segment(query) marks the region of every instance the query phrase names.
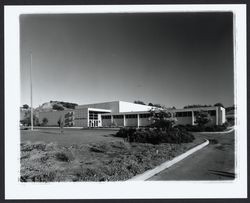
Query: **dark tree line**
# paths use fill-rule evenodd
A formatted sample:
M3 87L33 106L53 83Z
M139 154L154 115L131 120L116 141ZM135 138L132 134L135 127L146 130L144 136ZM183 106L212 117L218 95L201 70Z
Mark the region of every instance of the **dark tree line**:
M57 105L52 109L57 108L60 108L57 106L62 106L69 109L75 109L76 106L78 106L78 104L74 103L59 101L50 101L50 103L57 103L52 106ZM54 109L56 110L58 109Z

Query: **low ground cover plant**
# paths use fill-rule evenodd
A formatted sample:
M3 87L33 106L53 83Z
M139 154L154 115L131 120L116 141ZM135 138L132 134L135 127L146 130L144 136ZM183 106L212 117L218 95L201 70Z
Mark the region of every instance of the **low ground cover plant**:
M50 144L38 143L21 143L21 171L20 182L38 182L83 181L120 181L128 179L147 170L151 169L165 161L169 160L198 144L203 143L202 139L196 139L195 142L182 144L164 143L155 145L148 143L131 143L119 140L117 141L96 143L90 144L77 144L66 146L59 145L51 143Z

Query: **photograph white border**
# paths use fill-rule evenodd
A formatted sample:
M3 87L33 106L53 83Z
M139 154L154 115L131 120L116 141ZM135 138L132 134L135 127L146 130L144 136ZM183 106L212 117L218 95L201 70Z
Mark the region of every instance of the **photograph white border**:
M199 5L120 5L64 6L4 6L4 40L5 65L4 69L5 73L5 199L114 199L126 198L131 199L164 198L247 198L247 128L246 93L246 4L205 4ZM237 107L236 116L237 120L236 135L236 158L237 162L236 173L236 179L233 181L153 181L103 182L37 183L23 183L19 181L20 169L20 136L19 123L20 113L19 109L20 105L20 51L19 38L20 33L19 16L22 14L28 14L89 13L138 13L142 12L228 12L233 12L234 16L234 65L235 103Z

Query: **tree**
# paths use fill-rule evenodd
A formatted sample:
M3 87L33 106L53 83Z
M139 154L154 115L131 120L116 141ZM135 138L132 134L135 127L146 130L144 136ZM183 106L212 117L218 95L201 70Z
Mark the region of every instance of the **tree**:
M59 127L61 126L61 117L60 117L57 122Z
M29 106L26 104L25 104L21 107L24 109L29 109Z
M194 105L189 105L182 107L185 109L189 108L193 108L206 107L211 107L211 105L208 105L204 104L206 105L196 104L192 104Z
M166 109L154 109L149 111L150 113L150 118L152 119L152 123L151 127L154 127L158 129L165 130L169 130L174 127L172 126L175 124L175 120L172 116L170 112Z
M61 133L63 133L64 123L64 119L61 115L58 121L58 124L60 128Z
M169 110L175 110L177 108L174 106L166 108Z
M219 102L215 104L214 105L214 106L221 107L225 108L223 107L225 106L221 103Z
M138 100L133 102L136 104L147 105L142 101Z
M25 114L24 119L19 122L24 125L29 126L31 125L31 119L30 110L29 112L25 112ZM34 125L38 125L39 124L39 120L37 116L35 115L33 115L33 123Z
M42 125L45 125L43 126L47 125L48 121L48 119L46 117L42 119Z
M54 104L52 107L53 109L59 111L63 111L65 109L63 107L57 104Z
M200 111L198 112L197 113L195 117L196 117L195 123L200 127L203 127L210 122L211 122L211 119L209 113L206 111Z
M151 103L148 103L148 106L153 106L153 103L149 102Z
M165 106L160 104L153 104L154 107L162 108L165 109Z
M226 113L230 112L231 111L235 111L236 108L234 104L233 106L227 107L226 108Z

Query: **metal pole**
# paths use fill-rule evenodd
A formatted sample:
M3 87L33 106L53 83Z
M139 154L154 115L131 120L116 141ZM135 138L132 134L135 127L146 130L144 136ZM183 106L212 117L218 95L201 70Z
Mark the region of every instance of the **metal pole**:
M32 51L30 51L30 93L31 107L30 106L31 110L31 129L33 132L33 108L32 93Z

